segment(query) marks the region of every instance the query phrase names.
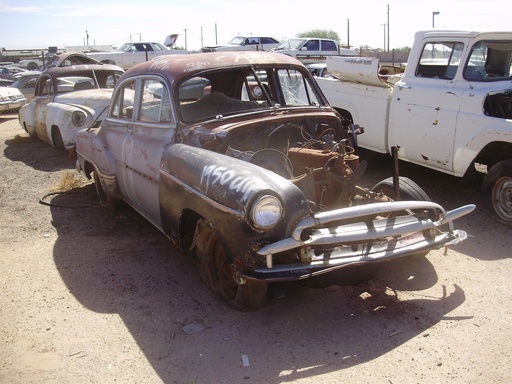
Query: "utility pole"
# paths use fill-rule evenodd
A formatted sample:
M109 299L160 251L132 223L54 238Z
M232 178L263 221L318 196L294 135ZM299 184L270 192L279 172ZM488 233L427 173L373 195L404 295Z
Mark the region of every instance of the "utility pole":
M390 50L390 40L389 36L390 26L390 18L389 7L389 3L387 6L387 41L387 52L391 51Z
M380 24L383 26L384 30L384 41L383 52L387 51L386 50L386 24L384 23L385 24Z
M350 48L350 21L351 20L347 19L347 48L351 49Z
M185 48L186 52L188 50L187 47L187 29L184 29L185 46Z

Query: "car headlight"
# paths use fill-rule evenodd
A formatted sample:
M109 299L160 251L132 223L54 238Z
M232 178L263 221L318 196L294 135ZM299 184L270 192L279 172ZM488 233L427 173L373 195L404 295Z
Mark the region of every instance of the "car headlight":
M79 127L83 125L85 125L84 124L86 120L86 115L81 111L74 111L72 115L72 121L74 125Z
M250 216L253 223L256 228L261 229L269 229L278 223L282 216L283 208L281 201L275 196L271 195L262 195L255 200L253 204L250 212Z

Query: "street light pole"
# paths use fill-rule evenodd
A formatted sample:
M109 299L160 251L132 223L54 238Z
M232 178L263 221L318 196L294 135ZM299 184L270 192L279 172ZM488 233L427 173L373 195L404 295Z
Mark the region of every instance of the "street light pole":
M432 14L432 28L436 27L435 26L435 16L440 14L440 12L438 11L433 11Z

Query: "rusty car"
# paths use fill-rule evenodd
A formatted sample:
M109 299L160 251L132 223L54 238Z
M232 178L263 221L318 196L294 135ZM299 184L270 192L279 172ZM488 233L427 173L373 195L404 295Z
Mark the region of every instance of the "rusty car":
M101 203L114 210L120 200L126 202L168 237L184 252L190 252L197 262L200 276L206 286L229 305L240 310L255 309L266 303L270 283L301 280L349 266L362 266L400 257L425 254L432 250L465 239L465 232L453 228L453 221L475 209L472 204L448 211L434 202L411 180L402 179L399 185L406 200L394 200L388 192L393 185L385 180L372 189L361 187L359 182L366 168L366 161L360 160L350 144L357 129L330 107L308 69L293 57L269 52L226 52L170 56L134 66L118 80L107 115L100 126L80 130L76 142L78 171L93 179ZM195 89L202 83L202 91Z
M94 121L101 122L99 118L110 102L112 91L116 81L124 71L118 66L103 64L85 56L74 53L60 55L47 70L43 71L37 81L32 101L21 108L19 114L19 122L22 128L32 137L36 137L56 148L68 151L74 151L76 135L80 129L91 126Z

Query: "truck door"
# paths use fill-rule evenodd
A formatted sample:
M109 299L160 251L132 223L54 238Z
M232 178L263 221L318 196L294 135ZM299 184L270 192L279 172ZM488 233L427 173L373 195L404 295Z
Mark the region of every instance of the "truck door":
M456 79L456 72L465 65L461 61L464 46L463 42L436 42L425 43L416 68L406 68L406 76L395 85L390 108L389 131L389 149L393 146L399 146L399 157L421 165L451 173L453 169L454 142L461 97L464 90L458 89Z

